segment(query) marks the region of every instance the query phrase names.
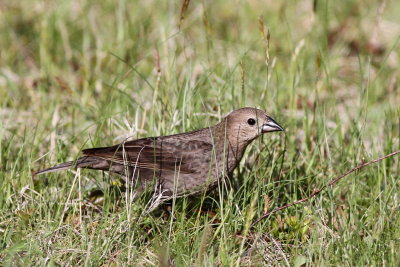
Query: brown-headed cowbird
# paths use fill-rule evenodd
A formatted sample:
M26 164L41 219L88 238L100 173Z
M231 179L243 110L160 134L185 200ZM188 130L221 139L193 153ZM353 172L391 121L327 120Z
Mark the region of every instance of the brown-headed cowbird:
M198 193L211 189L217 185L219 181L231 173L239 163L248 145L261 134L269 132L282 131L284 129L262 110L247 107L235 110L229 114L219 123L213 126L189 132L166 136L153 137L124 142L115 146L87 149L83 150L83 156L76 161L65 162L50 168L36 172L35 175L72 168L83 168L107 171L121 175L124 181L135 187L137 191L142 191L150 186L159 190L163 197L179 196Z

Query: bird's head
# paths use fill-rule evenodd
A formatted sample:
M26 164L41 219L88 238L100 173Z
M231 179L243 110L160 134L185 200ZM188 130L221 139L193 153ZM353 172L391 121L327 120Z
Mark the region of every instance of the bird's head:
M238 144L242 144L246 145L259 136L263 133L281 131L285 131L282 127L263 111L255 108L246 107L246 108L237 109L228 114L225 119L226 129L230 140Z

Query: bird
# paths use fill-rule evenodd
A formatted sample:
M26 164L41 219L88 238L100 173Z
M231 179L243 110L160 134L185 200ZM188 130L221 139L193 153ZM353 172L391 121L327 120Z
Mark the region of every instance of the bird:
M137 192L150 190L157 191L161 198L165 199L201 193L215 188L219 182L230 176L233 171L239 164L245 152L247 146L258 137L265 133L285 131L279 124L262 110L250 106L232 111L216 125L188 132L164 136L144 138L130 141L126 141L116 145L108 147L91 148L82 150L82 156L75 161L68 161L34 173L34 176L52 172L76 168L90 169L106 171L119 175L125 184L129 185Z

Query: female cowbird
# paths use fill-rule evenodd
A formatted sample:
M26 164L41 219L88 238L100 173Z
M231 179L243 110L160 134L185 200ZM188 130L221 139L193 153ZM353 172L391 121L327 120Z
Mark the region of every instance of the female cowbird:
M229 114L220 122L213 126L189 132L165 136L145 138L126 142L110 147L93 148L83 150L83 156L76 161L65 162L50 168L38 171L34 175L42 174L72 168L83 168L107 171L121 175L122 179L139 192L149 188L158 190L162 197L180 196L199 193L213 188L223 179L233 171L240 161L248 145L261 134L269 132L282 131L284 129L262 110L247 107L235 110Z

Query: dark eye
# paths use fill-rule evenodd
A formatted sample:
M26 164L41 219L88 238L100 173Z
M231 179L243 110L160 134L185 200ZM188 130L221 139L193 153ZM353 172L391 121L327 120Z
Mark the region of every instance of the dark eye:
M251 118L249 119L248 119L247 123L250 125L255 125L256 122L255 119Z

